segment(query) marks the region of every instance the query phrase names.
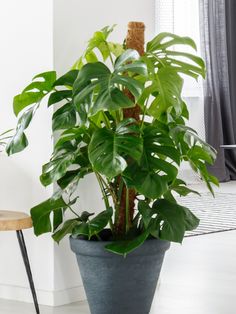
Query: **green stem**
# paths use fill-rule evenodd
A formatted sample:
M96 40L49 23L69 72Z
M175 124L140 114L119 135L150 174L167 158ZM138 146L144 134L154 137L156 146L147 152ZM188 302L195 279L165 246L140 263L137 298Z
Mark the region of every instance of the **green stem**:
M67 204L68 207L73 214L79 218L81 217L71 208L71 206Z
M126 186L126 233L128 233L129 229L129 190Z
M149 100L149 96L146 101L145 107L144 108L143 115L141 123L141 131L143 129L144 121L146 113Z
M156 57L158 56L153 53L148 52L151 54L149 55L152 55L164 68L165 66L165 65L159 57Z
M99 128L96 124L97 123L94 123L89 117L88 120L96 129L100 129Z
M101 181L105 187L109 192L112 197L114 204L116 203L116 197L115 193L111 187L109 185L103 178L99 173L98 175Z
M112 66L114 66L114 63L110 49L107 41L105 41L105 43L109 51L109 56Z
M96 177L100 187L103 197L103 198L105 205L105 206L107 210L110 206L108 198L106 194L105 189L103 185L103 183L99 174L95 172ZM110 228L113 232L113 227L112 218L110 218L109 221Z

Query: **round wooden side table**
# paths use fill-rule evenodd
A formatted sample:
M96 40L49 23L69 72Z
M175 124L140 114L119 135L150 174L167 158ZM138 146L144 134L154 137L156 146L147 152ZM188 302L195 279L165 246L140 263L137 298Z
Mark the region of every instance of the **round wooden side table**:
M7 211L1 210L0 213L0 231L16 231L17 236L20 248L27 274L34 303L35 309L37 314L40 314L40 312L36 293L32 274L29 260L25 242L22 230L27 229L32 227L32 221L30 216L24 213L11 211Z

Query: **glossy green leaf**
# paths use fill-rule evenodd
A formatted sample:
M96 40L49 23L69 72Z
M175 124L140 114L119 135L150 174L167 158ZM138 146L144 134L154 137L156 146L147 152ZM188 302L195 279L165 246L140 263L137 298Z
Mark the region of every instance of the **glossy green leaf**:
M75 160L75 156L73 152L69 154L63 155L59 157L52 160L48 163L43 166L43 172L40 178L41 183L45 186L49 185L54 182L55 182L61 178L65 175L67 171L69 166L72 165Z
M45 72L35 75L37 76L34 76L33 80L37 79L39 78L41 82L47 82L48 86L49 88L50 86L50 91L52 87L54 82L55 82L56 78L56 72L54 71L47 71L49 72Z
M160 69L155 76L155 80L152 85L155 85L155 90L152 91L153 92L155 91L157 94L155 98L152 102L148 110L149 114L158 119L162 113L167 111L169 107L174 107L177 111L181 112L183 99L182 101L181 94L183 84L183 79L179 76L177 72L173 70L171 66L167 66Z
M141 157L142 153L142 140L139 136L139 130L133 128L135 127L129 124L133 121L128 119L122 122L122 124L118 125L116 131L114 132L105 128L96 130L93 134L91 141L89 145L89 159L92 164L94 169L99 172L110 178L111 178L123 172L127 165L125 157L128 156L138 161Z
M151 221L153 213L153 211L152 209L146 201L142 200L141 199L138 203L138 210L140 214L145 227L147 229Z
M89 237L91 237L94 235L99 234L100 231L104 229L107 225L113 213L112 208L106 209L108 210L103 211L97 215L91 220L90 219L89 226Z
M135 176L134 181L134 185L137 191L143 195L149 198L154 199L158 198L165 193L168 187L167 184L167 177L164 176L160 176L159 174L153 172L145 171L141 171Z
M75 237L81 236L85 236L89 238L89 224L85 222L84 222L80 223L81 224L75 226L72 231L72 236Z
M177 179L172 183L172 184L170 188L181 196L187 196L188 194L193 193L200 196L200 193L194 190L187 187L185 182L183 180Z
M147 238L149 234L149 231L145 231L145 232L138 236L133 239L129 240L120 241L112 242L112 243L105 246L106 250L113 253L126 256L127 254L131 252L137 248L142 245Z
M58 198L60 199L49 199L39 204L31 209L31 215L33 223L34 231L35 235L39 236L38 235L49 232L52 230L51 220L50 219L50 215L53 211L60 210L63 208L67 207L67 206L62 198Z
M31 108L25 111L21 116L18 122L14 136L11 138L7 145L6 150L7 154L10 155L17 153L23 150L27 147L28 143L28 141L24 132L27 128L29 125L33 117L35 109L36 108L32 107Z
M66 129L74 127L76 123L76 113L74 108L72 104L71 103L67 103L67 104L60 108L55 112L54 113L52 119L53 119L52 123L52 127L53 131L64 129Z
M87 222L89 218L90 217L94 215L94 213L90 213L86 211L83 211L81 215L80 216L81 221L83 222Z
M143 155L141 163L143 168L150 169L156 171L161 172L167 175L167 180L173 180L177 177L178 169L168 161L164 160L163 157L166 159L168 157L170 158L178 164L180 163L180 153L176 148L173 141L159 128L153 126L149 126L144 129ZM168 144L168 146L162 144Z
M92 106L90 109L90 114L94 116L98 111L106 109L111 110L115 110L134 106L134 102L123 93L123 88L128 88L135 98L136 101L141 94L143 89L143 84L133 78L129 77L126 75L122 74L124 63L128 60L137 60L137 52L131 50L122 54L117 60L114 73L112 73L107 66L100 62L86 64L81 70L75 83L73 88L74 98L74 102L77 107L79 107L81 103L85 102L88 96L92 94L94 99ZM140 62L134 67L130 66L130 71L137 73L143 73L146 65ZM128 69L129 65L127 65L124 71L129 71Z
M167 191L168 187L168 180L166 176L155 173L152 169L148 170L143 169L139 166L136 164L132 164L127 167L122 175L124 180L129 188L135 188L140 194L145 196L146 197L151 199L155 199L160 197Z
M199 224L200 220L187 208L186 207L182 207L183 210L185 215L185 225L186 231L191 231L197 228Z
M192 160L200 160L205 161L209 164L213 164L214 162L214 161L210 154L203 148L199 146L195 145L188 151L188 157Z
M58 243L67 235L72 233L74 228L81 223L77 220L79 219L70 219L66 221L65 222L61 228L55 232L52 236L53 239Z
M48 102L48 106L50 106L59 102L63 100L64 100L68 101L72 96L72 91L70 90L60 90L62 91L57 91L52 93L49 98Z
M146 51L141 57L136 50L125 49L125 45L108 42L108 37L114 28L106 27L93 34L86 49L73 68L57 79L55 71L40 73L14 100L14 111L19 118L15 134L8 143L7 149L8 155L25 149L28 143L25 133L42 98L51 93L47 106L57 104L52 119L52 127L57 136L50 161L44 165L41 178L42 185L57 184L58 188L50 199L34 207L31 211L36 236L53 230L53 238L58 242L66 235L71 233L73 237L82 236L86 239L95 239L99 241L103 230L109 226L114 227L111 237L119 240L108 244L106 249L114 253L125 255L142 245L149 235L176 242L181 242L186 230L192 230L197 227L199 220L189 209L177 203L176 193L182 196L197 192L189 188L184 181L176 178L182 161L188 162L192 168L206 183L209 189L213 194L212 185L219 182L207 171L207 164L212 164L216 157L216 151L201 139L193 129L185 125L189 117L188 106L182 98L183 77L187 76L197 79L205 76L205 65L203 60L194 53L181 51L181 44L196 50L196 45L192 39L168 33L161 33L148 43ZM66 209L75 204L79 181L88 174L93 172L97 175L102 192L106 210L97 215L84 211L75 218L63 221L63 215ZM116 223L119 219L119 211L124 210L125 198L125 186L136 199L127 200L126 205L133 203L137 204L137 211L129 225L124 226L125 233L117 235ZM127 116L139 116L140 120L128 119ZM64 195L70 201L67 205L63 199ZM141 108L134 111L137 103ZM113 200L114 209L109 207Z
M119 57L124 51L123 45L122 45L118 43L108 42L109 49L111 52L115 57Z
M59 209L53 212L53 231L54 233L56 229L62 224L63 220L63 209Z
M162 227L161 225L160 235L159 233L160 238L165 240L182 243L183 238L186 230L185 225L185 215L183 210L181 206L175 203L172 203L166 200L162 199L160 199L153 204L153 208L155 209L158 214L158 219L163 222Z
M153 209L155 210L158 215L158 220L163 222L161 226L160 233L159 235L161 239L169 240L170 241L182 243L183 238L186 231L195 229L199 223L199 219L187 208L176 203L173 203L169 201L164 199L156 200L153 205Z
M15 115L18 116L18 115L23 109L32 104L40 102L44 96L48 94L52 89L53 88L53 84L56 78L56 72L54 71L48 71L50 72L46 72L36 75L33 79L34 81L27 86L23 91L21 94L15 96L13 102L13 107ZM36 79L41 79L36 81L35 82Z
M78 75L79 71L77 70L72 70L63 75L54 82L53 86L68 86L72 87Z
M20 94L14 97L13 106L15 115L18 116L18 115L23 109L32 104L37 103L44 97L44 93L42 92L28 92L26 93Z
M135 50L131 49L127 49L116 59L114 67L116 71L120 71L119 70L123 65L129 63L127 62L131 62L135 60L139 60L140 56L138 52Z
M191 47L196 50L196 45L194 41L191 38L187 37L182 37L171 33L165 32L158 34L154 39L147 43L147 51L150 52L154 52L158 50L165 50L170 47L176 45L187 45Z

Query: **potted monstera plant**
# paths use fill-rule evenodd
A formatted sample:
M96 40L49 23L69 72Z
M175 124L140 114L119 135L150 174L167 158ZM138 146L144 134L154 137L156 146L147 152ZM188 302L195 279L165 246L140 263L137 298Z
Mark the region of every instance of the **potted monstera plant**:
M188 188L186 183L178 177L179 168L182 161L188 162L192 168L202 179L212 192L212 183L217 185L217 180L207 172L207 164L213 164L216 152L209 145L199 138L196 131L186 125L189 116L187 106L181 95L183 84L183 74L196 79L200 76L205 77L205 68L203 60L196 55L178 50L178 45L185 45L197 49L192 39L168 33L161 33L148 42L145 50L142 43L144 28L142 23L131 22L127 39L122 45L108 41L108 37L113 29L108 27L96 32L90 40L84 53L72 68L58 79L54 70L36 75L31 83L18 95L14 98L14 113L19 118L15 134L8 143L6 149L9 155L22 151L28 144L25 131L29 126L44 97L48 97L48 107L56 106L52 117L52 128L56 139L52 156L49 162L43 166L40 181L45 186L52 184L58 186L52 197L31 209L34 231L37 236L49 232L53 232L52 238L58 242L66 235L70 235L71 248L76 253L91 312L95 314L126 313L144 314L149 312L164 255L171 241L181 243L186 231L198 227L199 220L189 209L178 204L176 195L184 196L196 192ZM104 201L104 210L97 214L77 205L78 184L88 174L94 174L101 189L101 196ZM70 212L73 216L67 217L65 212Z

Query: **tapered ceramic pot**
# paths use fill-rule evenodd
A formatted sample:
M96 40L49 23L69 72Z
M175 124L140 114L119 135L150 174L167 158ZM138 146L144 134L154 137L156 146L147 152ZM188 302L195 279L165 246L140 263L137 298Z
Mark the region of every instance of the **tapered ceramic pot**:
M166 241L154 239L147 240L143 245L125 257L108 252L103 247L110 242L89 241L70 237L71 249L76 255L85 290L91 313L92 314L149 314L161 268L166 250L168 250L170 243Z

